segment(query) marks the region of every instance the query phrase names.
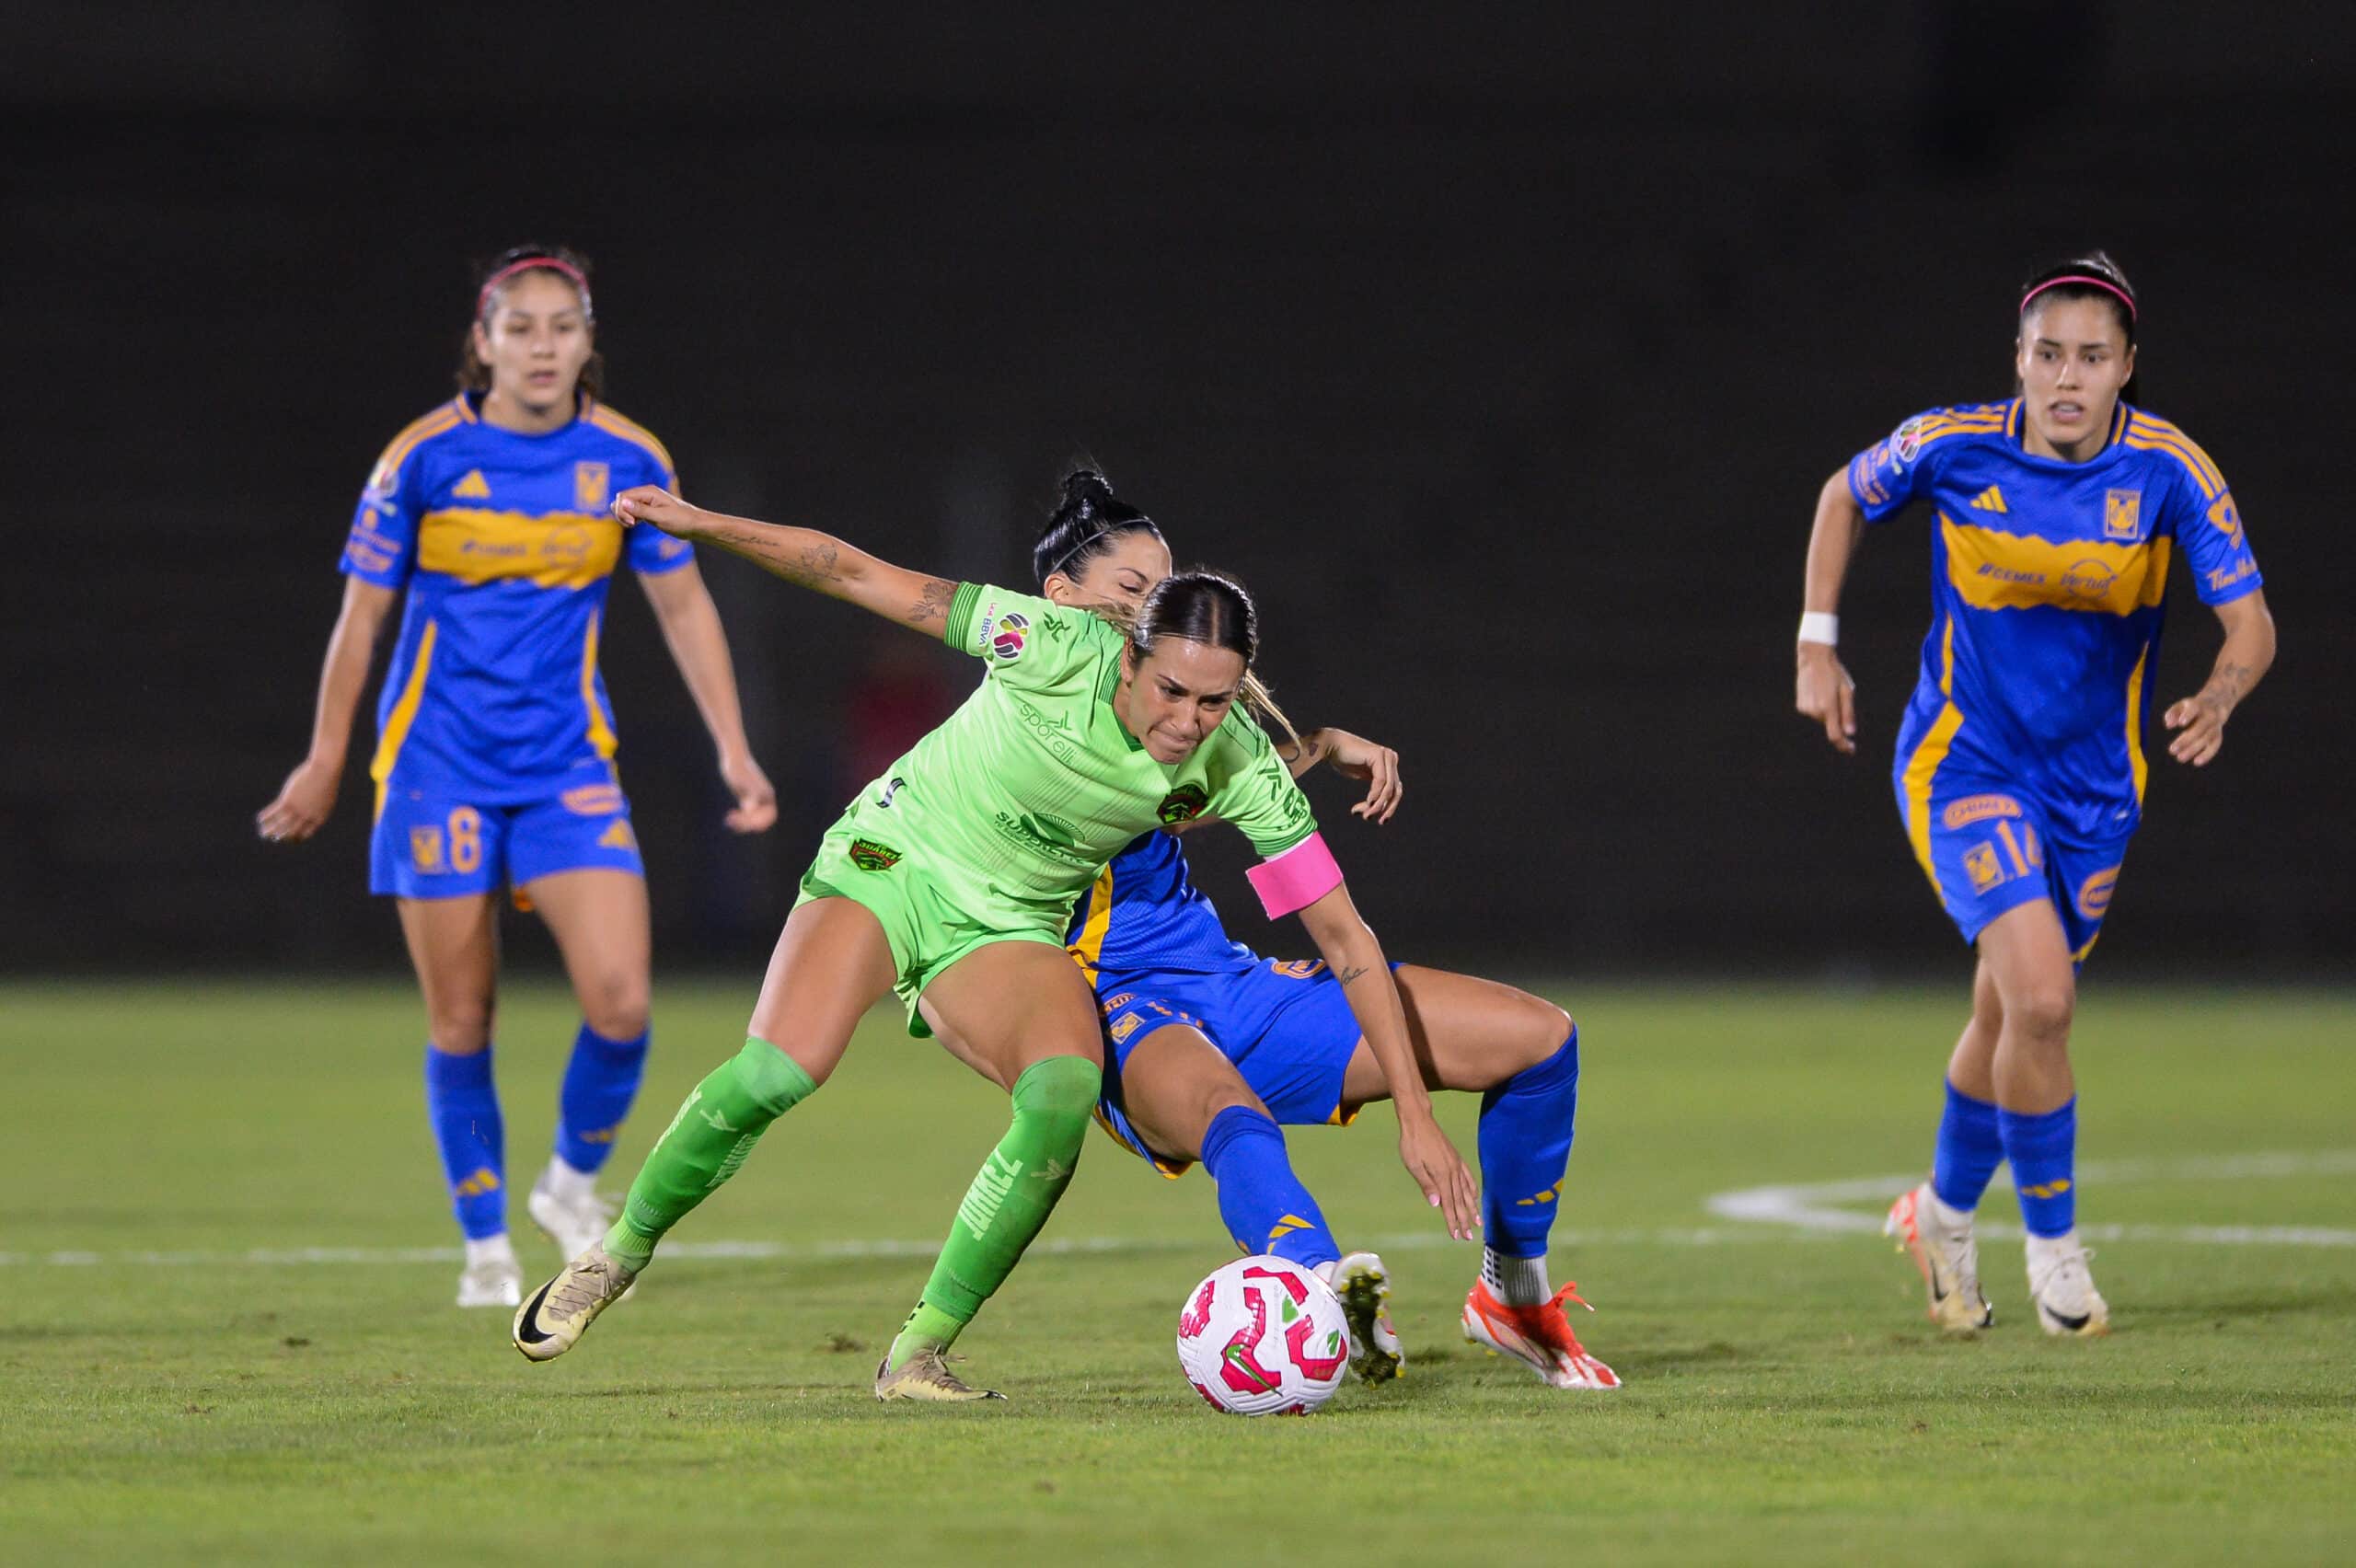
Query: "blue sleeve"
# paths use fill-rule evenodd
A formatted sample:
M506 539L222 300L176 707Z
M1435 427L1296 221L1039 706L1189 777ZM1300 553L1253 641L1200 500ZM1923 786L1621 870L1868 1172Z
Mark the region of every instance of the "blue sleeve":
M2242 597L2262 586L2262 580L2235 502L2220 474L2212 497L2189 477L2171 487L2168 503L2174 533L2190 565L2198 596L2207 605L2217 605Z
M1869 524L1882 523L1928 489L1935 462L1934 453L1924 447L1924 439L1940 419L1944 410L1934 410L1904 421L1886 438L1855 455L1847 467L1848 487Z
M422 465L413 450L395 467L381 460L357 504L339 568L342 573L384 588L397 590L405 586L415 565L418 521L422 513Z
M662 575L687 565L694 559L693 545L642 524L625 531L625 563L634 572L642 576ZM636 476L616 490L641 484L652 484L676 492L677 479L670 466L651 452L641 451Z

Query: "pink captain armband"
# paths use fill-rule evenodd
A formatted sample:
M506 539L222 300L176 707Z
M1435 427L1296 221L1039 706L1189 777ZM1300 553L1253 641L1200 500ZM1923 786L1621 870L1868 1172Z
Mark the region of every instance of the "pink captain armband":
M1247 870L1247 876L1257 893L1270 919L1298 912L1343 884L1344 875L1321 834L1312 833L1306 840Z

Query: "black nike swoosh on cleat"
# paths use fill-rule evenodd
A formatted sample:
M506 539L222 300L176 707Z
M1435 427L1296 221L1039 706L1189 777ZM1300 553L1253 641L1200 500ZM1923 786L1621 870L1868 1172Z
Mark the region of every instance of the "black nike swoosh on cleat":
M540 1344L553 1336L537 1328L537 1314L556 1281L552 1279L542 1286L535 1295L518 1318L514 1336L519 1344Z
M2061 1313L2040 1304L2043 1311L2053 1321L2072 1332L2082 1331L2090 1320L2091 1313L2084 1314L2073 1317Z

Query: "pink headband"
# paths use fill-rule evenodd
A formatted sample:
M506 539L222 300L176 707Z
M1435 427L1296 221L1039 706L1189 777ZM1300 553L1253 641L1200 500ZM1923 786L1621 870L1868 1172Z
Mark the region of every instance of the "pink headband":
M2074 274L2050 279L2035 286L2023 296L2019 309L2024 313L2037 295L2053 287L2068 284L2086 285L2100 289L2118 298L2126 307L2130 322L2133 322L2136 317L2135 301L2118 286L2098 277Z
M580 293L585 312L589 307L589 290L584 274L577 268L557 258L542 256L533 256L517 260L493 273L482 285L478 296L477 317L480 318L488 308L493 293L504 281L520 272L536 270L553 271L569 279Z

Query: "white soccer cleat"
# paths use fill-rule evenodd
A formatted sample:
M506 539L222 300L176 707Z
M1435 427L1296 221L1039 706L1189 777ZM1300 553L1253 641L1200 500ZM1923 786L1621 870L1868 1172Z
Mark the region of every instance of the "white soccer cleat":
M1961 1215L1959 1225L1925 1182L1899 1197L1889 1210L1883 1229L1914 1262L1925 1284L1929 1320L1950 1334L1969 1334L1992 1324L1994 1315L1982 1292L1977 1272L1977 1248L1969 1214Z
M461 1273L455 1303L460 1308L514 1308L520 1303L523 1275L518 1262L495 1260L471 1266Z
M537 1362L550 1361L572 1347L596 1316L629 1290L635 1274L598 1244L591 1246L536 1293L517 1311L512 1330L514 1345L526 1358Z
M2089 1255L2073 1230L2059 1238L2029 1237L2027 1245L2028 1284L2040 1326L2048 1335L2062 1337L2098 1337L2110 1332L2107 1302L2095 1287L2087 1263Z
M1376 1253L1361 1251L1345 1255L1334 1265L1328 1282L1341 1301L1349 1335L1352 1368L1363 1383L1373 1384L1398 1378L1404 1374L1404 1359L1402 1343L1388 1317L1385 1304L1390 1292L1386 1269Z
M534 1223L557 1244L563 1258L569 1262L602 1241L615 1220L618 1205L589 1190L568 1197L553 1188L545 1170L531 1190L526 1209Z
M1584 1349L1570 1325L1563 1306L1567 1299L1587 1308L1575 1282L1565 1286L1543 1305L1518 1306L1502 1302L1484 1282L1477 1280L1467 1297L1461 1321L1466 1340L1496 1355L1519 1360L1553 1388L1598 1390L1617 1389L1622 1381L1613 1370Z

